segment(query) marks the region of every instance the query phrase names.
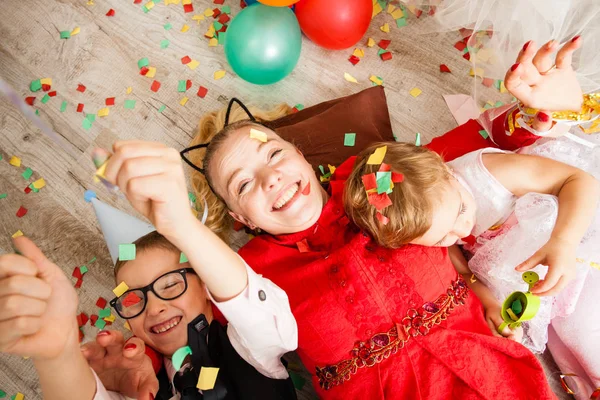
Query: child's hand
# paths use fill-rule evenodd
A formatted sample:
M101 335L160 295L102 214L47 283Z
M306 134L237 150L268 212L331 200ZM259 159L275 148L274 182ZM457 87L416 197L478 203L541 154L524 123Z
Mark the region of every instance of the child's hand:
M532 293L541 296L550 296L557 295L569 282L575 278L576 272L576 255L577 245L559 238L551 237L549 241L530 258L515 268L517 271L521 272L533 269L539 264L548 266L548 272L544 279L537 282L532 289Z
M125 342L122 334L117 331L102 331L97 334L96 342L91 342L83 345L81 349L84 356L107 390L118 392L128 397L147 400L151 395L155 396L158 391L159 384L150 359L145 353L145 343L140 339L134 337Z
M534 121L534 129L541 131L547 131L552 125L549 111L580 110L582 105L582 91L577 80L576 74L571 65L573 52L580 47L582 39L577 36L562 47L558 52L554 61L551 55L558 49L558 43L554 41L548 42L536 52L536 44L532 41L526 43L517 58L516 62L507 73L505 77L505 86L515 97L529 107L541 110Z
M195 219L192 213L189 201L185 177L179 153L175 150L159 143L140 141L118 141L113 146L114 153L110 158L106 168L105 175L106 179L120 188L135 209L149 219L159 232L170 240L174 240L186 234L186 224ZM100 149L94 149L94 158L108 157L108 153Z
M519 327L512 329L506 326L500 335L497 330L504 321L501 316L501 307L498 302L494 302L494 303L487 306L484 306L485 310L485 315L486 321L494 336L503 337L507 338L514 341L521 343L523 336L523 331L522 327Z
M59 267L47 259L37 246L27 237L18 237L13 240L16 249L23 255L7 254L0 256L0 351L21 356L30 356L37 360L57 358L70 342L77 344L78 338L76 315L78 299L72 284Z

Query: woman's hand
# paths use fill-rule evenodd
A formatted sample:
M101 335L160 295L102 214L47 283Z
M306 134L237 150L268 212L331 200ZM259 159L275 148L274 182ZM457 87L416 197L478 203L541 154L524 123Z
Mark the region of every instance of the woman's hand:
M96 341L85 344L80 350L107 390L118 392L128 397L146 400L155 396L158 391L159 384L150 359L145 353L145 344L141 339L133 337L126 341L120 332L106 330L98 333Z
M77 295L70 281L59 267L47 259L38 247L27 237L17 237L13 241L15 248L23 255L13 254L0 255L0 351L21 356L29 356L36 360L47 360L57 358L72 343L77 349L78 335L76 316L78 301Z
M501 315L501 306L496 300L490 304L484 305L486 321L494 336L503 337L507 338L514 341L521 343L523 336L523 331L522 327L518 327L513 329L509 328L508 326L503 329L502 334L498 333L497 329L504 321Z
M532 41L526 43L517 58L516 62L506 74L505 79L505 85L508 91L526 106L540 110L534 119L533 128L540 132L549 130L552 126L551 111L580 110L582 105L582 91L572 66L572 55L581 45L582 39L578 35L559 49L554 61L552 54L558 50L558 43L552 40L544 45L538 50L536 44Z
M159 143L142 141L118 141L113 146L114 153L109 159L104 176L110 182L117 185L125 195L135 209L148 218L160 233L176 244L181 239L185 237L190 222L195 220L189 201L186 182L179 154L176 150ZM109 157L109 153L101 149L94 149L94 159L105 159Z

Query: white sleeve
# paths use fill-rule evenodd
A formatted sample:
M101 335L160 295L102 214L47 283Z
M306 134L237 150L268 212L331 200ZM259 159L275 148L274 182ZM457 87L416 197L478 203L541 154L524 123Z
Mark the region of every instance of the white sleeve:
M271 378L284 379L288 377L287 371L280 361L282 355L297 348L298 340L298 331L295 319L291 311L288 298L285 292L271 281L257 274L245 263L248 276L248 284L244 291L232 299L222 302L215 301L209 292L209 297L228 321L227 333L231 343L240 356L264 375Z
M129 398L121 394L116 392L108 391L106 389L96 374L93 369L89 368L91 369L96 381L96 393L93 400L124 400Z

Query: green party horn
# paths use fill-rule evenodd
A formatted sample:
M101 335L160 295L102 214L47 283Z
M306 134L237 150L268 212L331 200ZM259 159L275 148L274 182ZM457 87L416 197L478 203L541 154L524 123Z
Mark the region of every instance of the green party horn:
M529 286L529 290L526 292L517 291L512 293L507 297L502 306L501 315L504 321L497 329L498 333L502 334L502 332L507 326L512 329L521 326L522 322L530 320L537 314L540 306L540 298L531 292L532 287L539 281L539 275L531 270L523 274L523 279Z

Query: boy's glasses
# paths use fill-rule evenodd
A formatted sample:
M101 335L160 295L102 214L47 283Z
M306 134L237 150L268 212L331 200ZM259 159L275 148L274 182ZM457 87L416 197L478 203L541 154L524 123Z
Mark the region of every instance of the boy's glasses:
M168 272L160 276L147 286L141 288L131 289L122 294L121 296L110 301L110 306L114 308L121 318L128 319L134 318L140 315L145 309L147 302L147 293L150 291L159 298L163 300L173 300L179 297L185 293L188 287L186 276L187 273L195 273L193 268L184 268Z

